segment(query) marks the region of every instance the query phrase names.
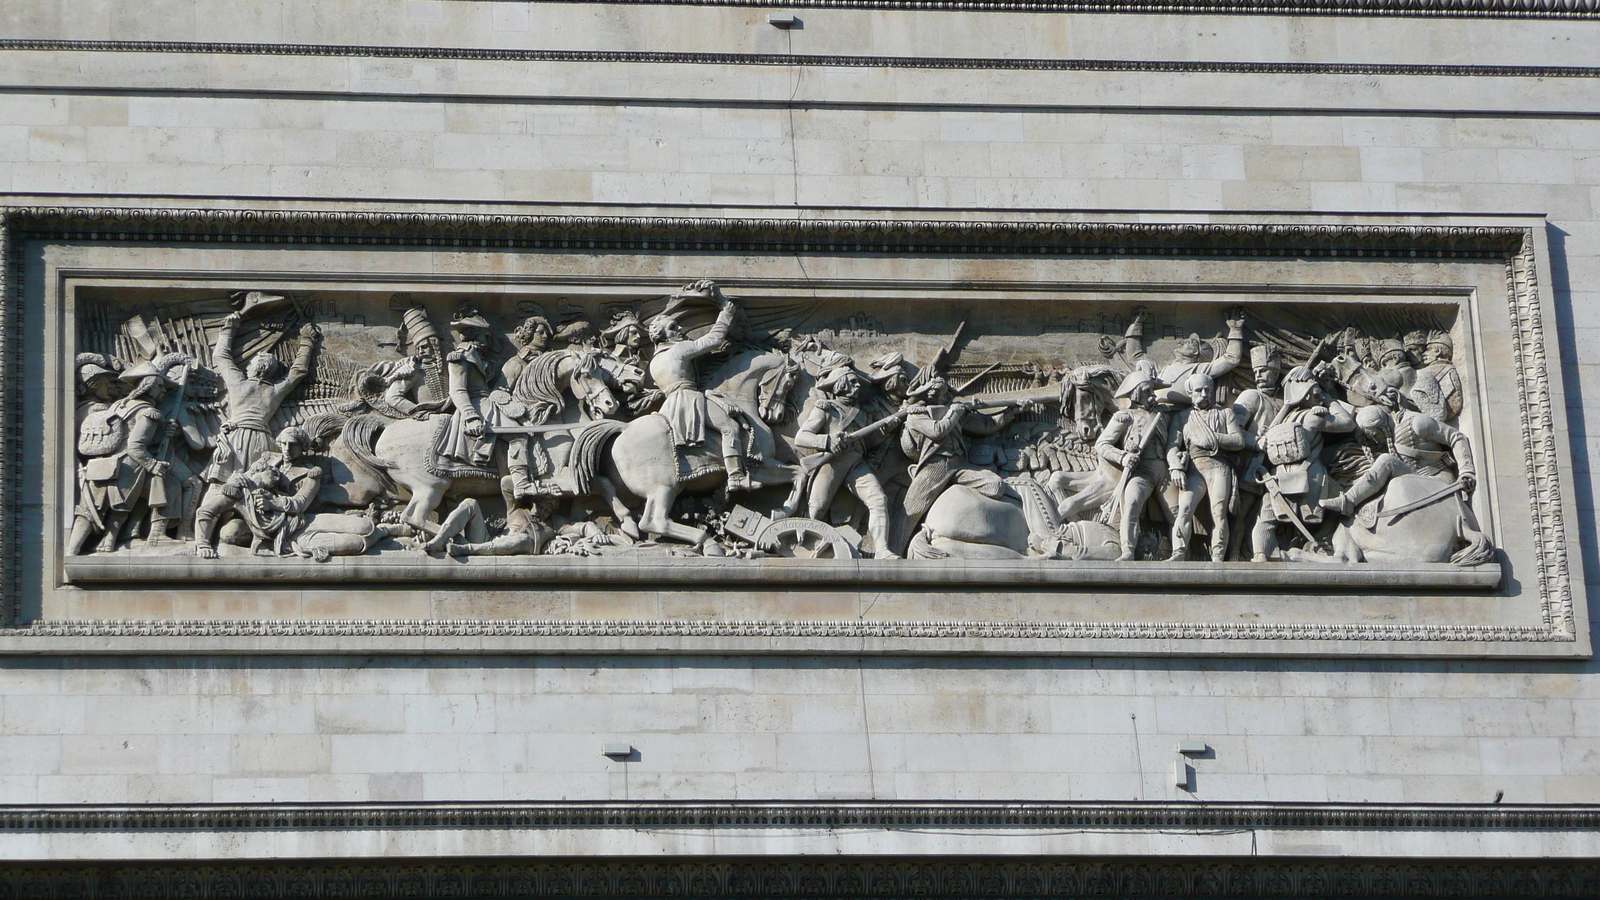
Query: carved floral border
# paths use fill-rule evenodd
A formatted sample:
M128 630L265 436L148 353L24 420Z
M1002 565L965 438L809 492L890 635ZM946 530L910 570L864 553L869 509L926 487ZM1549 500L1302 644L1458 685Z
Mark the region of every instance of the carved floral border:
M628 636L1001 638L1549 642L1574 642L1577 637L1561 475L1532 229L1504 226L1205 224L572 216L87 207L15 207L0 210L0 418L7 425L0 453L0 624L11 635L49 637L222 636ZM1543 627L1356 624L846 622L500 621L23 621L18 574L22 564L16 524L21 491L20 357L16 350L25 309L20 244L32 240L108 242L352 246L795 253L899 253L979 255L1257 257L1498 260L1504 263L1517 382Z

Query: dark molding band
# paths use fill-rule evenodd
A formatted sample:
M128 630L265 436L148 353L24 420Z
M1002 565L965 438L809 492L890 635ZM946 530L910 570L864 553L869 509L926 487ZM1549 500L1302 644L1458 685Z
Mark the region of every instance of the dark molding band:
M802 66L860 68L1241 74L1559 78L1600 78L1600 68L1559 66L1444 65L1264 62L1173 61L1149 60L869 56L685 52L492 49L358 45L0 39L0 51L102 52L467 60L530 62L621 63L750 66ZM1600 0L1591 0L1596 9L1600 9Z
M99 207L15 207L5 213L14 239L134 242L256 243L278 245L383 246L458 248L785 253L948 253L973 255L1192 256L1206 257L1415 258L1505 260L1521 251L1526 229L1498 226L1304 225L1117 223L851 219L569 216Z
M428 860L382 859L318 861L0 864L0 900L285 900L291 898L338 900L433 900L437 898L799 898L1063 898L1435 898L1571 898L1600 894L1600 864L1588 860L1479 861L1228 858L1157 859L1030 857L821 857L711 858L707 859L555 858L536 860Z
M0 807L0 830L31 833L91 831L233 831L341 829L481 829L504 830L641 828L786 829L880 828L953 829L986 828L1114 830L1176 829L1201 831L1371 829L1414 831L1461 829L1477 831L1592 830L1600 826L1600 805L1413 804L1088 802L966 802L868 801L584 802L540 802L261 803L249 804L125 805L74 804Z
M1600 14L1600 4L1593 0L608 0L619 5L665 5L799 8L1045 13L1206 14L1305 15L1532 18L1587 18ZM586 2L590 0L552 0L556 2Z

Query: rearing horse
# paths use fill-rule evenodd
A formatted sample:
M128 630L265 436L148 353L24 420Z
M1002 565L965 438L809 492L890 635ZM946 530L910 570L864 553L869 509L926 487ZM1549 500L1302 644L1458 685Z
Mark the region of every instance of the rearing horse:
M619 514L631 514L630 498L642 501L642 510L637 517L638 527L645 533L698 545L707 537L704 529L671 521L670 510L680 492L712 490L727 476L721 459L700 447L688 450L677 447L665 417L652 413L627 423L603 420L577 435L570 458L573 477L580 494L593 492L605 495ZM732 356L708 377L709 390L730 403L747 426L750 451L765 462L750 469L750 478L756 486L789 485L794 478L795 467L774 462L778 444L769 426L779 424L792 412L787 401L798 379L800 365L784 352L748 349ZM614 488L621 487L632 497L621 497Z
M494 474L453 474L442 471L433 446L449 416L439 413L423 419L394 420L372 415L357 416L346 423L340 441L353 459L352 469L365 468L389 493L409 497L402 520L420 532L432 530L426 520L448 494L479 497L499 495L501 475L505 474L504 452L496 453L499 471ZM615 415L621 405L608 383L599 350L569 349L542 354L531 362L512 386L511 399L528 410L523 420L532 425L573 423ZM576 409L568 408L568 395L578 400ZM560 444L566 443L558 431L550 436Z

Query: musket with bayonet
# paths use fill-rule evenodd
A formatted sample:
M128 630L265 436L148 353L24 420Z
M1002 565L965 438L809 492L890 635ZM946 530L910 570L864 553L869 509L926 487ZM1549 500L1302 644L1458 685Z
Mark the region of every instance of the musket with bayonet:
M862 428L851 431L838 436L832 448L807 455L800 460L791 492L781 508L784 512L779 518L792 514L798 506L808 480L818 469L837 458L862 440L901 423L914 412L923 411L927 408L919 405L908 405Z

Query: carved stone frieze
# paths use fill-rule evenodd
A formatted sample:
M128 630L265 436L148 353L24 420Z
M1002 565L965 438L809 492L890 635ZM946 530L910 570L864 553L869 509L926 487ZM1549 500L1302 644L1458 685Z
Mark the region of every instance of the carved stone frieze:
M33 208L7 213L8 242L235 243L266 247L403 247L479 253L518 249L558 252L948 254L1097 260L1187 258L1355 266L1374 259L1504 268L1508 317L1488 351L1458 289L1402 302L1298 291L1183 301L1145 287L1132 299L1016 299L1006 292L926 303L764 283L753 290L712 280L585 289L391 291L346 280L336 289L244 279L220 287L76 285L61 374L70 404L54 424L66 481L55 547L66 582L85 586L348 581L587 584L1056 585L1322 591L1486 591L1503 587L1495 527L1518 527L1479 483L1503 484L1508 455L1484 449L1515 396L1542 624L1218 622L780 621L675 623L669 619L364 622L74 622L43 614L23 634L746 635L1114 639L1563 642L1576 639L1557 437L1530 231L1497 227L714 220ZM1481 384L1484 353L1516 359L1515 388ZM8 297L22 296L21 266L10 264Z

